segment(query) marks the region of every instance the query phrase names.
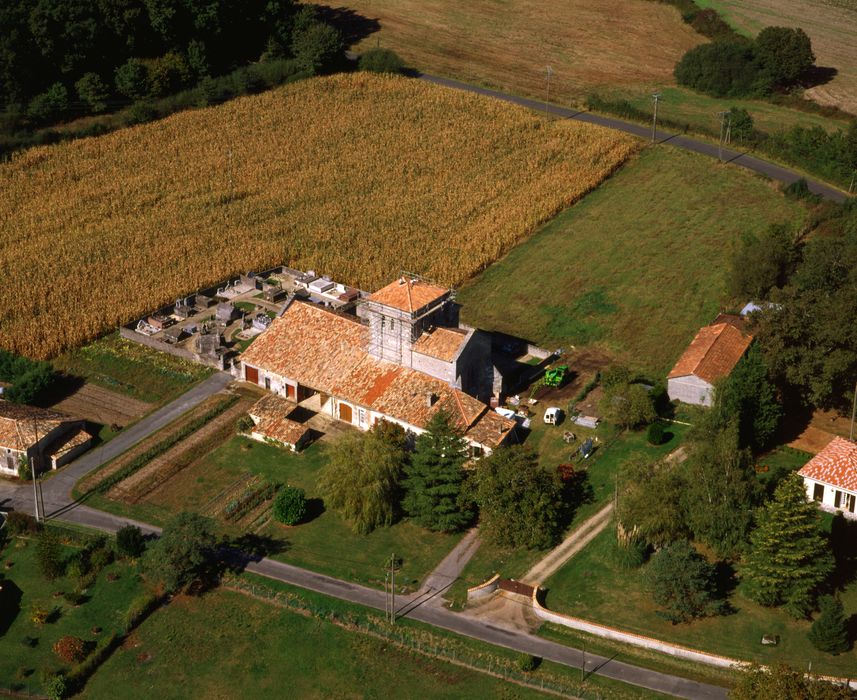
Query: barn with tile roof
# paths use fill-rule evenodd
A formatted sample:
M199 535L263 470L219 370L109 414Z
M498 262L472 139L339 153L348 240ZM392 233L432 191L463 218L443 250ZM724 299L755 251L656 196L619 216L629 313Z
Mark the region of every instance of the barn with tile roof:
M668 375L668 392L670 399L696 405L711 406L715 383L728 376L746 352L753 340L752 336L744 332L741 321L734 316L719 316L714 324L701 328Z

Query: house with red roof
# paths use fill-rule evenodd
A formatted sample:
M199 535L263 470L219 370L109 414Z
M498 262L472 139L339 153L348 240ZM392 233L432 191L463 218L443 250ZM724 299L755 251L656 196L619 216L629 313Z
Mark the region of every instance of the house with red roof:
M713 324L701 328L668 375L668 394L671 399L694 405L711 406L713 399L713 393L716 382L727 377L746 352L754 338L743 330L743 323L740 318L727 315L720 315Z
M830 512L841 511L846 517L857 518L857 450L857 444L840 437L835 437L830 443L810 460L798 473L804 480L808 497L818 503L819 507Z
M366 431L381 419L396 423L414 434L422 433L435 413L445 411L471 446L474 457L491 451L511 438L517 423L496 413L480 398L493 377L489 341L477 335L475 329L463 329L457 326L451 291L412 277L403 277L370 296L360 318L294 299L241 356L241 377L297 404L312 398L317 411Z

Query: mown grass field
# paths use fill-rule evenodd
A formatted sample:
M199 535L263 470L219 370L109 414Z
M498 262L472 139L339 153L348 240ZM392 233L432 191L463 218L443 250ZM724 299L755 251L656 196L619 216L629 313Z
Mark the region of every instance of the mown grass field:
M802 28L810 37L818 66L835 68L838 72L829 83L814 87L807 91L807 96L822 104L833 105L857 115L857 3L853 0L700 0L699 5L713 8L723 15L730 24L743 33L753 36L766 26L785 26Z
M16 609L9 594L4 594L4 603L0 615L0 688L39 694L41 690L41 672L55 672L66 666L52 651L52 646L64 635L77 636L88 642L94 642L122 629L122 619L132 600L143 591L135 566L122 562L110 564L99 573L93 586L86 591L86 603L73 607L61 597L54 597L55 592L69 592L75 589L75 581L65 577L49 583L39 572L36 554L37 543L35 539L13 538L0 547L0 561L4 562L0 580L8 589L11 584L20 589L21 596ZM53 621L40 625L31 621L34 604L57 613ZM67 556L75 551L75 547L64 547L63 551ZM32 647L25 643L25 637L36 640ZM112 573L119 577L110 582L106 576Z
M657 609L642 580L645 569L629 570L621 568L614 560L615 529L608 528L570 562L545 583L547 590L546 603L549 608L630 631L743 660L753 660L763 664L784 662L803 669L811 660L813 672L852 677L857 664L857 653L854 649L837 657L815 650L806 637L811 622L794 620L782 610L762 607L741 595L740 586L730 599L737 612L727 616L707 618L688 624L673 625L654 613ZM847 616L857 610L857 582L852 582L841 595ZM780 635L780 644L773 647L762 646L760 639L765 634Z
M646 150L596 191L558 217L458 291L464 320L472 325L523 336L555 349L595 345L635 368L663 377L702 324L709 323L727 300L726 273L732 252L743 231L761 232L771 223L786 222L801 223L807 215L804 206L785 199L771 183L733 166L720 166L703 157L664 146Z
M34 356L51 356L200 287L241 271L284 263L325 273L350 284L376 289L406 268L454 284L487 266L542 223L598 185L639 147L633 138L588 125L548 120L519 107L405 78L350 74L315 79L99 137L24 151L0 168L0 268L5 272L0 294L0 347ZM40 333L32 333L33 318L42 319Z
M535 698L543 695L475 672L400 651L381 640L357 634L230 592L215 592L200 598L179 598L147 620L136 632L133 643L115 652L92 679L85 690L88 698L114 698L119 687L124 698L176 697L263 698L389 697L456 698Z
M412 67L543 97L546 90L546 66L553 67L552 92L559 100L607 85L633 85L671 82L674 64L686 50L705 40L682 22L679 12L668 5L642 0L568 0L546 3L535 0L471 0L464 5L448 0L349 0L343 2L326 0L320 4L351 10L357 17L349 25L357 32L371 30L355 48L359 51L379 45L396 50Z

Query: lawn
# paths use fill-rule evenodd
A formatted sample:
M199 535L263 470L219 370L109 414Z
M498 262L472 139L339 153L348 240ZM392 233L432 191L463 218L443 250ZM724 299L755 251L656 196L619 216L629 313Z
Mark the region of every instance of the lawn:
M796 126L810 127L819 126L829 132L848 127L847 120L809 111L788 108L766 100L736 98L716 98L682 87L673 85L660 88L661 97L658 107L658 118L688 126L690 131L716 137L719 133L720 123L717 112L731 108L747 109L753 119L755 128L766 133L773 133ZM626 88L603 90L598 94L605 98L626 100L639 109L650 115L652 108L651 91L637 87L630 89ZM740 148L740 142L733 141L732 148ZM664 126L665 130L672 131L674 127Z
M163 404L189 390L193 385L212 374L213 370L202 365L192 363L123 339L115 332L89 344L58 356L52 363L58 371L70 375L148 403Z
M688 624L673 625L655 614L656 608L641 579L645 570L623 570L614 559L615 532L609 528L544 584L547 589L546 605L551 609L656 638L743 660L752 660L765 664L784 662L803 669L810 661L814 672L853 677L857 662L857 651L853 650L839 656L833 656L819 652L812 647L806 636L811 623L805 621L795 621L781 610L764 608L744 597L738 588L730 599L737 612L728 616L708 618ZM852 582L841 595L847 615L857 611L857 582ZM774 647L761 646L760 639L765 634L779 635L781 643Z
M663 377L701 326L711 321L727 299L726 272L732 252L743 231L758 232L777 222L801 223L807 215L803 206L786 199L766 180L733 166L721 166L704 157L663 146L645 151L577 205L570 208L463 287L458 294L464 320L471 325L521 336L551 347L598 346L635 368Z
M92 587L85 592L88 600L78 607L72 606L61 597L54 597L55 592L68 592L74 590L75 582L66 577L49 583L39 572L36 557L36 540L13 538L0 549L0 559L3 563L0 581L5 585L12 583L22 592L18 607L6 602L0 612L0 689L18 686L25 691L41 692L41 671L52 672L60 669L63 664L52 650L53 644L63 636L72 635L93 642L121 630L123 616L133 598L141 593L142 589L134 566L121 562L111 564L101 571ZM43 625L32 622L30 613L34 603L58 613L56 619ZM32 647L23 642L28 637L37 640ZM65 554L74 553L75 547L63 547ZM118 575L116 580L108 581L108 574Z

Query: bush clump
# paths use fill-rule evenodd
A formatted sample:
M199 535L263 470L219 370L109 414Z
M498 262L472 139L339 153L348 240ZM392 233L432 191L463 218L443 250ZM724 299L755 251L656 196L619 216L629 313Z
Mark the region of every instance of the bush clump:
M404 68L404 63L400 57L393 51L389 49L375 48L363 53L358 60L358 66L361 71L365 71L386 74L398 74L403 72Z
M116 534L116 547L120 556L130 559L135 559L140 557L145 550L145 538L140 528L132 525L128 525L119 529Z
M86 646L84 641L78 637L68 635L59 639L53 646L53 650L58 657L67 663L78 663L84 659L86 655Z
M296 487L286 486L281 489L274 501L273 510L274 517L280 522L287 525L295 525L301 522L306 515L307 507L305 494L304 490Z
M663 444L665 435L665 431L663 425L659 423L652 423L647 430L647 440L649 444L657 446Z
M521 653L518 658L517 663L519 669L525 673L530 673L536 670L541 663L541 659L540 657L525 653Z

